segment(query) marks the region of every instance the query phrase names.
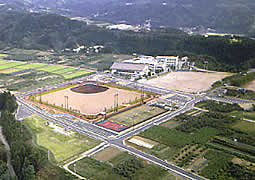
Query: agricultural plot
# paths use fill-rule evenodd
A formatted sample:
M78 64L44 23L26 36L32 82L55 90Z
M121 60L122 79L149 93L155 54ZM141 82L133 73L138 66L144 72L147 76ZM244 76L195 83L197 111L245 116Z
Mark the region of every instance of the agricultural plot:
M66 67L66 68L55 71L53 72L56 74L60 74L60 75L68 73L66 74L68 74L76 70L77 70L77 69L69 67Z
M244 132L251 134L255 134L255 123L250 122L246 121L239 121L234 125L233 126L233 127Z
M67 68L63 66L51 65L49 65L49 66L37 69L39 70L54 73L52 72L59 70Z
M33 69L40 68L40 67L47 66L46 64L35 64L30 63L20 66L18 66L18 69L23 70L29 69Z
M88 137L74 133L69 136L67 136L58 132L54 131L53 131L52 127L47 126L46 124L46 120L43 119L35 116L30 118L25 119L25 122L36 136L37 138L37 144L46 148L50 150L54 155L57 162L60 162L66 159L75 155L83 152L98 145L97 141Z
M10 61L8 63L0 65L0 70L6 70L4 69L14 68L14 67L26 64L27 63L22 62L18 62Z
M0 57L7 57L9 55L7 54L0 54Z
M100 160L95 160L97 159L87 157L75 163L76 164L75 169L77 173L89 179L103 179L116 180L114 179L122 180L126 180L130 179L135 180L145 179L162 180L166 179L171 180L177 179L177 178L160 167L152 164L150 164L127 153L122 152L119 150L114 148L113 152L114 156L108 155L108 153L111 153L112 147L110 147L96 154L95 157L101 156L104 154L109 158L100 158ZM69 165L70 169L74 170L74 165Z
M83 76L90 74L91 72L83 70L78 70L80 71L76 71L68 74L69 73L65 74L62 74L65 79L71 79Z
M154 107L146 105L142 105L142 106L137 107L119 114L109 118L108 120L125 125L125 126L129 126L129 127L136 124L146 120L164 112L165 112L165 110L157 107Z

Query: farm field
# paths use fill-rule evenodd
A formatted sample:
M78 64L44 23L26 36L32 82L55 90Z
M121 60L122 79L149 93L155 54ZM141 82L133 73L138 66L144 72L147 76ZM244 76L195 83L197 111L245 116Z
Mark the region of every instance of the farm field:
M0 57L4 57L8 56L8 54L0 54Z
M105 149L97 153L93 156L94 158L100 161L109 161L114 158L118 156L120 153L121 155L121 150L120 150L117 148L111 146L109 147L108 147Z
M246 121L241 121L237 122L234 126L233 124L233 127L244 132L246 132L250 134L255 134L255 123L250 122Z
M29 127L35 135L37 139L37 144L44 147L44 148L48 149L53 153L55 158L57 162L60 162L66 159L75 155L83 152L89 149L94 147L99 144L99 142L95 140L85 136L81 135L80 136L76 133L74 133L69 136L67 136L58 132L53 131L52 127L46 126L46 120L36 116L33 116L33 117L25 119L25 122Z
M154 107L146 105L141 105L141 106L134 108L119 114L113 116L108 119L108 120L125 125L126 126L131 126L148 119L152 117L161 113L165 112L165 110L157 107Z
M69 74L64 73L64 75L62 72L61 76L62 74L64 78L67 79L71 79L82 76L87 75L91 73L90 71L80 70L78 71L76 71Z
M161 76L160 77L148 80L142 80L143 83L156 86L163 88L165 88L171 90L176 90L188 92L195 92L195 93L204 91L209 89L213 83L226 77L232 75L229 73L212 73L192 72L172 72L165 75Z
M115 88L109 87L109 89L103 92L97 93L84 94L80 93L73 92L70 88L51 93L52 94L47 94L42 96L42 100L43 102L47 102L50 104L54 104L60 107L64 107L65 101L65 100L64 96L68 96L69 108L71 107L74 111L74 109L79 111L83 114L97 114L103 111L104 113L105 107L107 111L112 109L114 106L114 95L118 94L118 100L119 106L121 106L129 103L134 101L139 98L140 98L141 94L136 92Z
M254 91L255 91L255 81L253 81L249 83L245 86L243 87Z
M2 64L0 66L0 70L3 70L16 67L17 66L18 68L18 66L26 64L27 63L21 62L8 61L8 63Z
M65 67L64 66L50 65L49 66L37 69L41 71L51 72L51 73L58 70L65 69Z
M109 157L108 160L99 161L93 158L89 158L87 157L77 162L76 163L76 172L84 177L91 179L99 179L116 180L114 179L123 180L127 180L132 178L134 180L146 179L165 180L184 180L178 176L176 177L160 167L146 162L133 156L119 150L118 149L118 154L113 157ZM124 174L119 173L118 169L122 169L123 167ZM70 169L74 170L74 166L71 164ZM125 170L127 167L129 170L127 173ZM102 151L109 151L109 148ZM138 165L134 167L134 163ZM94 156L97 156L98 152L97 154Z

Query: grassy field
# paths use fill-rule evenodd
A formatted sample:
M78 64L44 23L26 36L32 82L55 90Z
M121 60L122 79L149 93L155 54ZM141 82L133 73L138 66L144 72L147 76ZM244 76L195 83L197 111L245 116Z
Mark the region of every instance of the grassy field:
M238 121L233 127L247 133L254 134L255 134L255 123L250 122L246 121Z
M18 69L23 70L30 69L34 69L39 68L47 65L45 64L35 64L29 63L18 67Z
M47 121L39 117L35 116L30 118L25 119L25 123L31 128L33 133L36 135L37 139L37 144L46 148L50 150L54 155L57 162L60 162L70 157L85 151L96 146L99 142L95 140L85 136L81 135L80 136L76 133L74 133L69 137L53 131L52 128L49 127L45 125L46 122Z
M0 57L7 57L9 55L7 54L0 54Z
M161 113L166 112L163 109L146 105L142 105L142 106L137 107L119 114L109 118L110 121L113 121L127 126L131 126L138 123L150 118Z
M82 76L89 75L87 74L92 73L90 71L80 70L69 74L61 74L63 75L65 79L71 79Z
M165 127L159 126L155 126L141 133L141 136L150 139L162 143L160 144L165 144L171 147L182 147L188 144L197 143L201 144L205 144L208 140L217 135L218 131L217 129L211 128L204 128L200 129L194 133L190 134L175 130L176 129L170 129Z
M0 65L0 70L2 70L12 68L17 66L27 64L23 62L17 62L9 61L8 63Z
M55 71L53 72L56 74L60 74L61 75L67 73L69 73L70 71L70 73L76 70L77 70L77 69L69 67L66 67L66 68Z
M92 179L99 179L116 180L114 179L122 180L126 180L130 179L135 180L145 179L154 180L175 180L177 179L182 180L182 178L178 177L176 177L158 166L153 165L139 159L139 160L142 164L142 167L138 169L133 173L131 177L126 177L123 175L118 174L114 169L114 168L119 166L121 164L135 158L136 159L135 157L126 153L123 152L119 153L118 151L118 155L109 159L109 160L102 162L95 160L97 159L89 158L85 158L81 160L76 163L76 168L75 168L77 173L87 178ZM71 164L70 169L74 170L74 166L72 165Z
M49 66L37 69L39 70L49 72L53 72L59 70L67 68L63 66L51 65L49 65Z

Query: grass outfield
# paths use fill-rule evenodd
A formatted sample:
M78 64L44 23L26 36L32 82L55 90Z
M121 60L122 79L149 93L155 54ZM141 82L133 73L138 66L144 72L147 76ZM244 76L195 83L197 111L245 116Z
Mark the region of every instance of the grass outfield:
M64 78L67 79L72 79L78 77L87 75L91 73L90 71L80 70L81 71L77 71L69 74L63 74Z
M25 123L31 128L32 132L36 135L37 139L37 144L46 148L50 150L54 155L57 162L60 162L70 157L85 151L94 147L99 144L99 142L95 140L85 136L81 135L80 136L76 133L72 134L71 137L63 135L59 133L54 132L51 128L45 125L46 120L36 116L33 117L25 119Z
M108 120L125 125L126 126L131 126L138 123L150 118L161 113L165 112L166 111L160 108L154 107L152 107L147 105L144 105L137 107L119 114L116 115L109 118Z

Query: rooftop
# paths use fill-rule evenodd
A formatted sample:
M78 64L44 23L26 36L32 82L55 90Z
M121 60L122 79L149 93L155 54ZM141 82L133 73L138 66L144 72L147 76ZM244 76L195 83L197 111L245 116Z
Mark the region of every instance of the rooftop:
M114 63L111 67L110 69L119 70L126 70L139 71L143 71L146 66L147 65L141 64L125 63Z

